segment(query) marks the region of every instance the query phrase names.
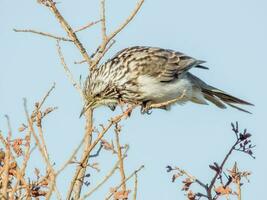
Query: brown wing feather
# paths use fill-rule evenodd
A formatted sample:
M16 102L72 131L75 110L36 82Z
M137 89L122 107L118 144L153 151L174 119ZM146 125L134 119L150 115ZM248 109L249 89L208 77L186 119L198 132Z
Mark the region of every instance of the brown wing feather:
M160 81L164 82L168 82L178 78L178 76L186 72L193 67L199 67L197 68L207 69L206 67L199 65L205 62L203 61L197 60L182 53L167 49L158 48L154 47L148 47L136 46L138 47L133 47L125 49L116 54L115 57L122 58L125 60L128 60L128 66L133 62L137 65L141 75L143 74L152 76L157 77Z

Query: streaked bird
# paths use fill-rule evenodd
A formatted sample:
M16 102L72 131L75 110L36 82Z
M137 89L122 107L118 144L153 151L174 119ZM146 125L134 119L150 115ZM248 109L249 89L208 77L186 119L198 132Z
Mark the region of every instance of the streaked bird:
M209 85L189 72L191 68L209 69L202 65L204 61L196 59L179 52L172 50L152 47L137 46L128 48L119 52L113 57L99 67L92 70L86 80L83 89L84 95L86 102L82 111L81 115L89 108L94 108L105 105L114 110L118 104L124 103L141 105L141 112L147 112L152 104L163 104L161 108L166 109L171 106L163 103L174 100L171 104L177 103L182 104L189 101L199 104L207 104L210 102L223 109L228 105L244 112L249 112L239 107L235 104L246 105L254 105L231 95L221 90Z

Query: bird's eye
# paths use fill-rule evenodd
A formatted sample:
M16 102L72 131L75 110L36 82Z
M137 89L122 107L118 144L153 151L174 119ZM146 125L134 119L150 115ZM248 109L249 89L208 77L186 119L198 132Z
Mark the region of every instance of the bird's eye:
M98 94L95 95L95 97L99 98L100 96L99 92Z

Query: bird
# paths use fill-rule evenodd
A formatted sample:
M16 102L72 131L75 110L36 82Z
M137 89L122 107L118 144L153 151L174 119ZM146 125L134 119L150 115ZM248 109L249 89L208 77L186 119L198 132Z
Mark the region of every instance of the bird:
M221 90L206 83L196 76L189 72L192 68L205 69L210 69L203 65L206 61L199 60L180 52L173 50L155 47L143 46L133 46L120 51L114 56L98 67L92 69L85 81L83 87L83 94L85 99L85 103L81 113L81 117L89 108L93 109L102 106L108 106L113 112L117 105L125 104L136 105L141 105L141 113L148 113L151 109L152 105L160 105L158 108L169 110L172 105L177 104L183 105L187 102L191 102L206 105L210 102L220 108L224 109L229 106L248 113L250 112L236 105L253 105L252 103L233 96ZM172 102L167 104L164 102Z

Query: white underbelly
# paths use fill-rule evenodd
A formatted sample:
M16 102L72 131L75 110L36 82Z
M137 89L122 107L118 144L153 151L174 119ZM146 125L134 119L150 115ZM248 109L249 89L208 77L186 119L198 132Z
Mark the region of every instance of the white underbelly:
M193 95L193 86L191 82L185 77L186 78L177 79L176 81L168 82L161 82L152 77L144 75L138 78L139 87L139 91L143 94L142 95L145 99L153 101L155 103L159 103L164 102L178 98L182 96L183 98L176 102L178 103L182 103L191 99Z

